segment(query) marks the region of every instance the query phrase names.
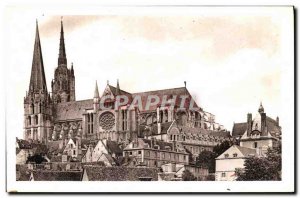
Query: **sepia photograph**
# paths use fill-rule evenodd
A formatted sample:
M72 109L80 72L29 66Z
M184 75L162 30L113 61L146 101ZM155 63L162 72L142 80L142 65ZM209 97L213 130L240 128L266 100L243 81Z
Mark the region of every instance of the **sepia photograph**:
M290 6L239 6L231 7L223 6L111 7L103 7L55 9L25 6L9 6L4 11L5 40L6 90L7 192L163 192L167 193L182 192L294 192L294 154L295 150L294 103L294 8Z

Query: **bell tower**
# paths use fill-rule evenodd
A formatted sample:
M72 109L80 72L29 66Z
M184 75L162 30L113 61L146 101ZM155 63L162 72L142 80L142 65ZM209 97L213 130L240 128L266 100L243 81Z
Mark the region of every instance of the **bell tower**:
M38 22L36 22L36 31L34 47L32 66L30 79L29 90L24 98L24 139L26 140L30 139L45 143L50 135L52 115L52 107L50 95L47 90L46 80L45 75L42 55L41 44L39 35Z
M55 69L54 78L51 83L52 93L52 98L54 103L59 103L64 102L75 101L75 77L74 73L73 64L72 62L71 67L69 70L67 67L67 62L65 45L64 36L63 21L61 21L60 42L59 46L58 67Z

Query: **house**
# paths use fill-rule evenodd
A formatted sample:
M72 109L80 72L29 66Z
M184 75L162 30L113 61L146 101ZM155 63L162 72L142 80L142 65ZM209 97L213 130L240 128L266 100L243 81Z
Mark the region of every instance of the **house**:
M16 143L16 164L26 164L28 160L28 157L36 155L40 155L44 157L46 161L50 161L49 160L46 155L48 152L46 145L30 141L28 141L20 139L17 138Z
M264 112L264 108L262 104L260 104L258 112L254 118L252 118L252 114L250 113L247 114L247 122L234 124L233 129L232 135L239 140L239 144L244 147L251 148L257 148L264 154L266 154L268 148L272 148L278 146L281 139L281 127L279 124L279 120L278 116L275 120L267 116L268 115Z
M260 156L257 149L248 148L246 147L242 147L237 145L233 145L223 153L219 156L216 159L216 165L215 180L218 181L233 181L237 178L236 177L235 173L236 169L243 169L245 160L250 157L258 157Z
M83 155L82 162L97 162L103 160L108 166L115 165L119 164L117 162L120 157L122 157L123 153L117 142L105 139L101 139L95 144L88 144L88 147L86 153Z
M206 169L198 167L191 165L187 165L171 163L169 163L161 166L163 172L161 173L159 173L159 175L158 179L161 180L167 181L178 180L182 180L182 177L185 170L187 170L191 172L193 176L197 178L197 180L205 180L205 179L209 174L208 169Z
M161 165L171 162L181 164L189 164L188 154L180 143L172 142L172 143L154 139L150 139L136 138L123 150L123 154L124 158L133 157L137 158L138 164L136 165L144 165L148 167L161 167Z
M146 181L157 181L158 179L158 174L159 170L158 168L140 167L130 167L116 166L112 167L90 166L85 166L83 172L82 181Z
M197 127L183 126L179 125L175 119L173 122L168 122L147 126L141 126L140 130L147 140L152 138L163 141L167 142L171 142L176 141L181 143L189 152L193 154L194 157L198 156L202 151L207 150L212 151L214 146L218 145L224 141L231 141L231 136L229 132L217 130L213 130L202 128Z

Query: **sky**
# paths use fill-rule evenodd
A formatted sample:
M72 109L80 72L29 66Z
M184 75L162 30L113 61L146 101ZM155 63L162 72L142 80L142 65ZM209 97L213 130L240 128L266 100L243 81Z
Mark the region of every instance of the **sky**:
M216 122L224 125L227 130L232 131L233 123L246 122L247 112L256 114L261 101L268 116L274 118L281 117L285 102L282 96L283 81L287 66L291 66L290 54L293 46L291 30L293 26L289 10L275 7L258 9L248 8L230 9L225 7L221 9L208 8L204 10L187 12L157 12L152 10L135 14L130 12L122 13L106 13L77 15L73 13L65 15L61 14L34 12L24 8L14 8L7 9L5 15L6 33L5 40L7 48L6 55L7 70L8 74L6 87L8 108L7 116L14 116L17 136L22 137L23 119L23 101L26 91L28 91L34 44L36 19L38 20L44 64L48 90L51 90L51 83L57 63L59 44L60 20L63 15L66 51L69 68L73 62L76 80L76 100L92 99L96 80L101 94L108 80L110 85L115 85L118 78L122 89L129 92L138 92L178 87L183 87L186 80L188 90L194 97L197 104L207 111L216 116Z

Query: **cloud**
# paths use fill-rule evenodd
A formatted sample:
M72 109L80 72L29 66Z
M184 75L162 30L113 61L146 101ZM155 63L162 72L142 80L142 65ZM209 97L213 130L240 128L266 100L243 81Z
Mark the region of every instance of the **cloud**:
M69 33L79 28L82 28L98 20L100 20L108 17L104 16L82 16L78 15L76 16L63 16L64 29L68 31ZM56 33L60 32L60 26L61 16L52 16L42 24L41 24L39 28L44 37L50 37L54 35L57 36L58 34Z

